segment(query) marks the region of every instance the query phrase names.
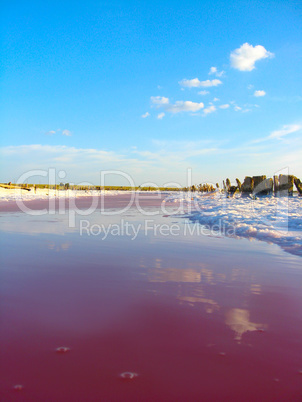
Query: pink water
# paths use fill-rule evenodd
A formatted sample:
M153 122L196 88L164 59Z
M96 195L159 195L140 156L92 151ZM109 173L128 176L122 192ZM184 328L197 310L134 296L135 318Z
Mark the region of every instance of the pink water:
M80 235L77 227L69 230L65 217L58 215L31 217L15 212L3 212L1 238L1 333L0 338L1 360L1 376L0 383L1 401L205 401L230 400L297 401L302 399L302 279L301 258L286 253L276 246L263 243L195 235L163 236L140 232L134 241L127 236L109 236L103 241L100 236ZM123 218L138 225L146 219L133 208ZM157 224L177 222L183 228L188 223L178 218L160 216L155 218ZM108 207L116 208L124 200L115 199ZM104 217L101 222L109 223L120 218ZM101 217L96 213L90 219L96 223ZM155 209L157 204L149 203L150 210ZM67 348L58 352L59 347Z

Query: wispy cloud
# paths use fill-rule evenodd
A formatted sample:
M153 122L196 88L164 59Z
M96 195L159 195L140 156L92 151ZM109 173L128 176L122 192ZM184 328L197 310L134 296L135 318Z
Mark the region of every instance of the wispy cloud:
M204 105L202 102L198 103L190 101L176 101L174 105L170 103L168 98L162 97L156 96L158 97L151 97L151 102L158 108L162 108L166 111L174 114L182 112L194 112L198 111L204 107ZM164 117L164 113L161 113L156 117L160 119Z
M30 145L26 145L12 146L2 147L1 152L6 155L22 155L31 154L35 153L38 158L41 154L43 159L46 153L51 159L54 154L57 157L63 156L66 157L73 157L77 156L81 154L88 156L94 159L113 160L118 160L121 158L116 153L107 151L88 148L80 148L70 147L62 145L53 145L32 144Z
M216 111L216 107L213 105L212 105L208 107L203 110L203 113L206 115L212 113Z
M214 74L218 77L222 77L225 73L223 70L219 72L217 68L218 67L211 67L209 73L207 74L211 75Z
M226 175L235 178L238 174L238 163L243 171L254 169L253 174L272 174L281 167L288 166L295 175L302 176L301 148L302 144L301 136L297 135L287 139L290 134L302 129L302 125L294 124L281 127L281 129L272 133L274 138L266 138L266 142L258 143L252 141L246 142L243 138L232 147L232 141L215 141L208 138L204 132L204 140L195 141L157 140L152 140L147 149L139 149L135 146L131 146L121 152L100 149L78 148L59 145L55 146L36 144L31 145L11 146L0 148L1 159L7 173L2 175L2 182L17 179L25 172L35 169L47 169L51 166L59 171L63 169L67 172L66 181L77 183L87 180L95 184L100 184L100 166L103 171L117 169L132 176L135 183L140 184L147 180L154 181L160 185L173 180L186 186L186 172L188 167L193 168L193 174L197 183L211 180L215 182L220 180ZM130 185L119 177L108 180L107 184ZM48 179L39 177L36 182L44 182ZM284 139L283 141L276 141L277 137ZM233 164L236 157L237 163Z
M72 134L70 130L65 129L62 131L62 135L67 136L71 136Z
M146 113L141 116L141 117L145 119L146 118L150 116L150 114L151 113L147 112Z
M273 58L274 54L266 50L263 46L259 45L255 46L255 47L247 43L245 43L230 53L230 57L231 65L232 67L241 71L252 71L255 67L256 61L267 58Z
M205 90L202 90L197 93L200 95L205 95L209 94L209 91Z
M155 160L159 161L164 164L175 163L180 163L188 160L191 158L202 155L206 155L215 153L218 149L218 144L213 141L209 140L199 141L174 141L176 140L165 141L153 140L152 142L156 147L156 151L137 150L133 151L134 153L142 156L147 159L151 160Z
M6 176L2 176L2 181L17 180L23 173L41 169L47 171L50 167L58 170L66 170L66 180L77 184L82 181L88 181L95 184L100 183L100 168L104 171L117 169L131 176L136 184L140 184L147 180L155 181L159 185L172 180L185 183L186 173L188 165L192 167L194 163L190 159L198 156L215 154L216 148L213 142L206 141L192 142L183 142L168 141L164 143L152 144L151 149L145 150L139 150L135 147L130 147L121 153L99 149L78 148L58 145L54 146L37 144L5 147L0 148L1 161L6 167ZM117 174L117 179L113 177L108 184L117 184L130 185ZM33 178L33 182L47 182L47 178L43 176Z
M224 109L226 109L230 107L230 105L228 104L222 104L224 105L220 105L219 108Z
M301 130L302 128L302 126L297 124L293 124L291 125L285 125L279 130L274 131L270 134L268 138L271 139L279 139L283 137Z
M281 129L273 131L270 135L260 138L251 141L252 144L257 144L269 141L276 140L283 140L282 143L284 143L284 137L285 137L291 134L298 132L302 129L302 125L298 124L290 124L288 125L283 125ZM296 138L295 141L296 143Z
M161 112L163 113L159 113L157 116L157 119L161 119L159 120L163 119L164 115L165 117L165 113Z
M53 135L57 133L61 133L61 135L66 136L71 136L72 134L73 133L69 130L67 129L61 130L63 129L59 129L55 130L50 130L44 134L49 135Z
M201 81L197 78L195 78L190 80L186 79L181 80L179 83L181 86L190 88L193 87L211 87L219 85L223 83L221 81L217 79Z

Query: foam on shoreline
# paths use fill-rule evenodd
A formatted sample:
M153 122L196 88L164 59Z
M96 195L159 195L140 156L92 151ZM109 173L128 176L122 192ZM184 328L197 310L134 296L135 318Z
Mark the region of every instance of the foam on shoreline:
M209 194L176 194L169 197L168 200L176 202L182 202L187 211L180 215L189 219L193 222L198 222L208 228L210 232L230 237L240 238L255 239L279 245L284 250L297 255L302 255L302 198L298 196L286 197L278 197L268 196L255 199L239 196L229 198L221 193L217 192Z
M287 252L302 256L302 198L298 196L284 197L265 196L255 199L248 197L237 196L228 198L222 193L218 191L213 193L168 192L164 192L165 197L163 202L177 204L177 215L188 219L192 222L197 222L209 229L210 234L238 238L255 239L278 245ZM9 206L11 202L20 200L25 201L46 201L50 199L66 199L108 196L129 195L132 191L93 190L89 191L81 190L56 190L40 189L28 191L19 189L0 189L0 203ZM135 193L147 195L156 192L135 191Z

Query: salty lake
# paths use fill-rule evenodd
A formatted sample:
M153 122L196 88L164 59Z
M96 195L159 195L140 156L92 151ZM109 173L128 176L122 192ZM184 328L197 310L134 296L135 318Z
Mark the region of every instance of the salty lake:
M31 216L17 211L1 212L1 336L1 378L0 383L1 401L65 401L88 400L125 401L252 400L302 400L302 258L284 251L276 245L263 242L204 235L197 230L187 230L195 224L181 217L161 213L152 215L159 207L151 202L144 207L149 215L143 215L135 206L122 214L104 215L98 209L89 216L77 216L75 227L69 227L69 214L54 213L40 216ZM118 195L107 200L106 211L116 212L123 199ZM170 214L176 209L171 204ZM174 236L169 230L174 225Z

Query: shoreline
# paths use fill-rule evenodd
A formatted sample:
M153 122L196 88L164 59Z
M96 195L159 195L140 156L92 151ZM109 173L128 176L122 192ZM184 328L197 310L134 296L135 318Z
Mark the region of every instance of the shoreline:
M256 240L276 244L286 252L302 257L302 210L299 196L285 197L264 196L259 198L243 197L228 197L224 194L216 192L203 194L198 193L144 192L125 192L87 193L67 198L68 193L64 191L60 197L51 196L42 198L38 195L29 199L19 198L0 201L0 213L24 213L31 216L38 215L53 215L57 213L62 216L66 214L69 220L70 227L75 227L77 221L87 221L88 216L96 211L102 216L124 216L128 211L136 209L148 220L156 215L167 216L175 215L179 219L187 218L193 225L198 224L214 237L218 235L227 238L245 238L249 240Z

